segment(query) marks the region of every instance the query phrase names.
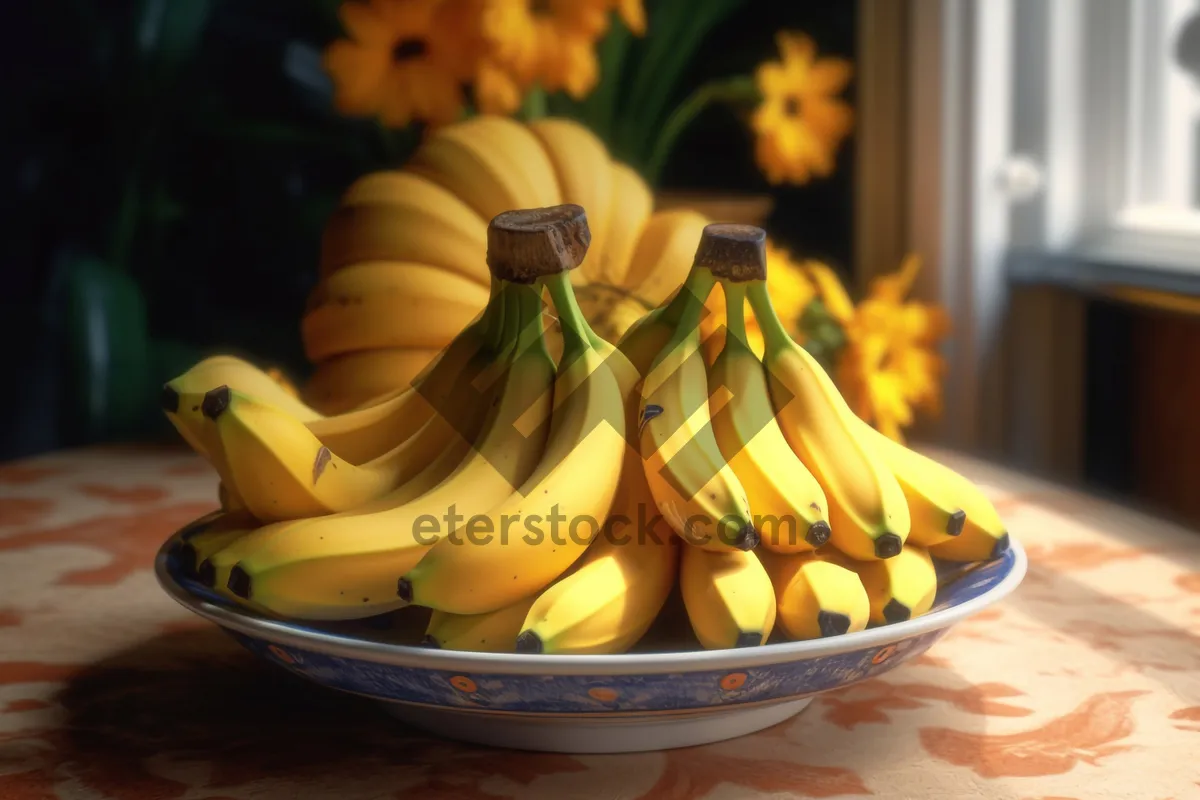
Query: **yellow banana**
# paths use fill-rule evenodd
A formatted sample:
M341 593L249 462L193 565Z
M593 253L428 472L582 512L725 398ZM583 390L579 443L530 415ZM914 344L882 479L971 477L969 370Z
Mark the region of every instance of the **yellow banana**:
M391 292L352 297L343 296L331 298L306 312L302 320L302 336L306 355L312 362L359 351L403 347L435 350L452 340L475 319L483 306L467 298L463 301L445 300L433 302L419 294L404 292Z
M295 519L349 509L380 496L416 475L449 441L453 433L446 421L438 415L426 422L418 432L372 461L357 466L334 454L300 422L275 408L224 387L210 391L203 400L203 411L215 424L234 489L254 516L263 521Z
M693 630L703 646L708 649L722 649L763 645L773 630L777 613L775 591L765 568L754 553L733 550L717 552L684 545L681 559L680 576L681 592Z
M205 576L200 572L200 567L207 562L209 558L255 528L258 523L245 513L225 513L218 519L208 524L183 534L179 556L181 564L187 574L207 583Z
M679 540L665 524L655 523L657 509L641 471L624 474L613 508L601 537L592 544L577 571L562 579L537 596L520 630L517 646L519 652L557 654L604 654L625 652L642 637L657 617L671 591L678 573Z
M825 544L830 538L826 498L818 482L791 449L774 416L764 367L747 342L743 308L745 287L722 280L726 299L728 324L724 347L709 371L709 391L713 406L721 406L712 413L712 430L722 453L744 488L764 547L782 553L810 551Z
M437 365L438 381L431 380L419 390L430 397L428 417L413 434L393 445L389 450L361 465L355 465L334 452L300 422L266 405L223 387L209 392L200 404L203 414L214 421L222 452L221 477L255 516L264 521L295 519L350 509L378 497L413 478L458 438L457 420L446 412L445 393L455 380L472 380L488 363L493 351L478 344L488 339L488 326L495 321L495 311L481 319L472 337L459 337L467 344L449 349L455 362L464 357L468 368L452 372L457 366L448 360ZM444 372L439 370L443 363L450 364Z
M278 408L305 422L319 420L325 415L307 405L286 389L266 372L243 359L228 355L216 355L202 360L163 387L162 404L168 415L190 410L180 407L178 396L185 393L202 395L209 390L224 385L253 396Z
M932 607L938 586L936 570L929 553L923 548L907 544L897 556L888 559L865 562L854 560L836 552L823 553L821 557L857 573L870 600L870 622L880 625L905 621L925 614Z
M486 220L452 192L425 177L406 171L382 171L360 178L344 195L341 206L332 214L324 229L321 248L320 275L325 278L345 267L361 263L383 261L422 263L448 270L486 287L491 279L486 269Z
M304 423L310 432L335 454L354 464L362 464L383 454L418 431L434 415L434 408L443 404L472 360L497 351L503 304L489 302L479 320L464 330L411 385L393 392L379 403L343 414L314 418ZM168 417L192 447L211 462L222 477L223 507L244 508L245 504L233 487L215 429L202 415L202 398L207 391L223 385L256 397L255 391L270 377L248 364L238 372L227 371L206 376L203 370L195 368L166 384L163 391L164 405ZM236 383L208 383L221 377L234 378Z
M363 351L336 356L318 364L310 379L305 391L308 401L328 415L344 414L366 408L410 387L418 377L438 356L442 347L433 348L399 348Z
M696 249L708 220L698 212L682 209L654 212L644 227L630 263L628 275L643 276L640 282L631 290L649 305L658 305L672 295L688 276Z
M555 169L561 194L561 202L577 204L586 209L592 238L586 259L571 277L590 281L599 280L604 259L613 200L613 177L609 155L603 142L587 127L568 119L544 118L529 123L529 128L539 139Z
M554 169L544 149L533 134L521 124L508 118L479 116L434 132L418 149L405 166L408 171L427 177L469 202L476 213L484 219L490 219L512 209L550 207L561 202ZM478 230L482 235L487 227L481 223Z
M783 555L766 551L760 553L760 558L770 577L775 590L777 605L777 620L782 631L792 640L808 640L864 630L868 624L871 611L870 600L858 574L840 565L811 554L797 554Z
M522 305L520 315L509 315L514 333L520 325L513 352L493 373L479 376L480 389L464 382L459 399L466 410L488 414L481 440L469 432L459 449L447 449L424 474L388 495L339 514L278 524L257 530L214 558L213 578L217 589L290 617L317 619L340 619L369 616L405 605L397 594L397 579L423 558L435 543L456 529L461 521L477 519L511 494L539 462L547 433L545 425L528 430L518 424L524 415L549 415L554 366L541 342L540 299L531 288L509 284L503 291Z
M536 597L531 595L493 612L464 615L435 610L430 617L424 642L426 646L448 650L483 652L512 653L523 622Z
M856 417L820 364L791 338L774 312L764 281L748 281L747 294L765 338L765 365L769 371L772 402L781 428L793 450L818 481L827 496L832 545L860 561L896 557L908 537L911 523L907 501L894 475L862 435Z
M639 440L646 478L660 511L674 530L691 545L714 549L754 549L760 541L744 489L722 454L712 430L708 397L708 380L701 345L698 323L703 304L714 285L710 271L692 271L692 284L678 294L687 297L686 310L681 314L676 332L657 356L642 384ZM629 339L639 337L640 326Z
M862 422L863 435L876 449L896 477L908 502L912 522L909 543L928 548L934 557L954 561L978 561L996 559L1009 548L1009 537L1006 526L991 502L983 492L968 479L950 468L893 440Z
M653 209L653 196L648 186L637 172L623 163L611 161L611 207L609 213L608 233L600 260L597 281L613 286L628 287L631 276L637 276L640 281L642 273L631 270L634 254ZM646 268L655 268L653 264Z
M400 595L411 603L460 614L480 613L495 610L540 590L562 574L584 553L608 516L619 482L625 450L624 409L614 373L588 339L586 323L569 309L556 307L564 329L564 356L553 388L554 404L545 454L533 473L514 494L478 521L476 538L459 532L440 542L400 581ZM545 281L564 292L570 277L561 272Z
M400 293L434 304L451 303L471 305L481 311L490 300L488 286L439 267L411 262L373 261L351 265L322 280L313 290L309 305L314 307L329 302L352 304L371 295L389 295Z

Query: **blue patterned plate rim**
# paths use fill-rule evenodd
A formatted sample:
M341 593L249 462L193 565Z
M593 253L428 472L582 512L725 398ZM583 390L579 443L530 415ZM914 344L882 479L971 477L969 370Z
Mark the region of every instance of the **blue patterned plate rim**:
M219 605L197 596L177 581L170 568L171 539L164 544L155 558L155 576L166 593L187 609L227 629L277 644L345 658L364 660L386 665L500 674L555 675L605 675L661 673L742 668L805 660L889 645L911 637L950 626L984 610L1012 593L1025 577L1028 564L1024 549L1016 539L1010 537L1010 547L997 562L1010 565L1006 574L991 588L958 604L906 621L823 639L762 645L758 647L720 650L602 655L536 655L450 651L373 641L304 627L299 624L256 617L235 607ZM959 580L971 578L969 571Z

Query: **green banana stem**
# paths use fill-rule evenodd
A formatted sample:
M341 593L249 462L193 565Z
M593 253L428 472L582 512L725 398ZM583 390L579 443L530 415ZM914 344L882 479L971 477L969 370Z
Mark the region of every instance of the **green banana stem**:
M774 351L790 346L796 346L794 341L779 318L772 304L765 281L752 281L747 284L747 294L750 304L760 328L763 333L766 351Z
M503 294L501 281L493 275L490 280L489 299L479 323L482 327L486 341L494 347L499 347L503 336L504 328L505 295Z
M522 354L535 347L546 347L543 328L541 292L537 286L518 284L510 284L510 290L515 298L516 318L513 329L516 333L516 354Z
M578 305L568 272L561 272L543 279L542 283L549 292L558 316L564 339L564 346L562 360L566 363L581 354L583 350L594 346L594 340L599 338L591 328Z
M748 347L748 339L745 322L744 306L746 295L745 285L723 280L721 284L725 296L726 308L726 339L735 338L743 345Z
M694 326L698 325L704 305L715 286L716 280L708 268L693 266L681 287L674 297L663 310L663 320L678 326L683 325Z

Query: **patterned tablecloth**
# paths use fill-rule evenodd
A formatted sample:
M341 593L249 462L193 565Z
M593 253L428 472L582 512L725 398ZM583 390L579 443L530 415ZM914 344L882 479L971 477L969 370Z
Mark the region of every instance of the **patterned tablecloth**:
M99 448L0 466L0 799L80 798L118 800L307 797L349 800L372 798L721 798L770 797L1064 800L1200 798L1200 536L1105 503L963 459L946 458L989 489L1031 558L1029 577L1012 597L957 628L919 660L878 679L818 699L797 718L759 734L712 746L623 756L539 755L481 749L415 736L368 702L319 689L253 659L216 628L189 614L161 593L151 574L152 555L169 532L214 506L215 482L207 466L184 452Z

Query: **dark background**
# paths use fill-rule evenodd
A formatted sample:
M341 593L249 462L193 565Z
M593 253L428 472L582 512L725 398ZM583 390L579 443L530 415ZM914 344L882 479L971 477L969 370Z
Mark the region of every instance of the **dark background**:
M5 122L0 128L0 194L4 223L0 244L0 346L5 366L0 403L0 460L90 442L173 437L156 408L157 387L204 355L223 350L282 365L301 382L307 371L297 327L315 276L320 229L342 190L359 175L388 164L379 131L371 122L339 118L330 110L330 87L318 64L321 47L339 34L334 0L210 0L193 5L171 0L53 0L39 3L6 3L0 14L9 37L0 64L0 90ZM748 121L721 107L706 110L679 142L660 188L734 194L772 193L775 206L767 227L780 242L803 253L822 256L844 271L851 264L853 140L842 148L838 175L805 187L769 188L755 166ZM854 58L855 3L834 0L786 3L746 0L710 35L674 91L676 102L708 79L750 73L759 62L776 57L775 32L789 28L811 33L823 52ZM646 0L654 36L653 20L656 0Z

